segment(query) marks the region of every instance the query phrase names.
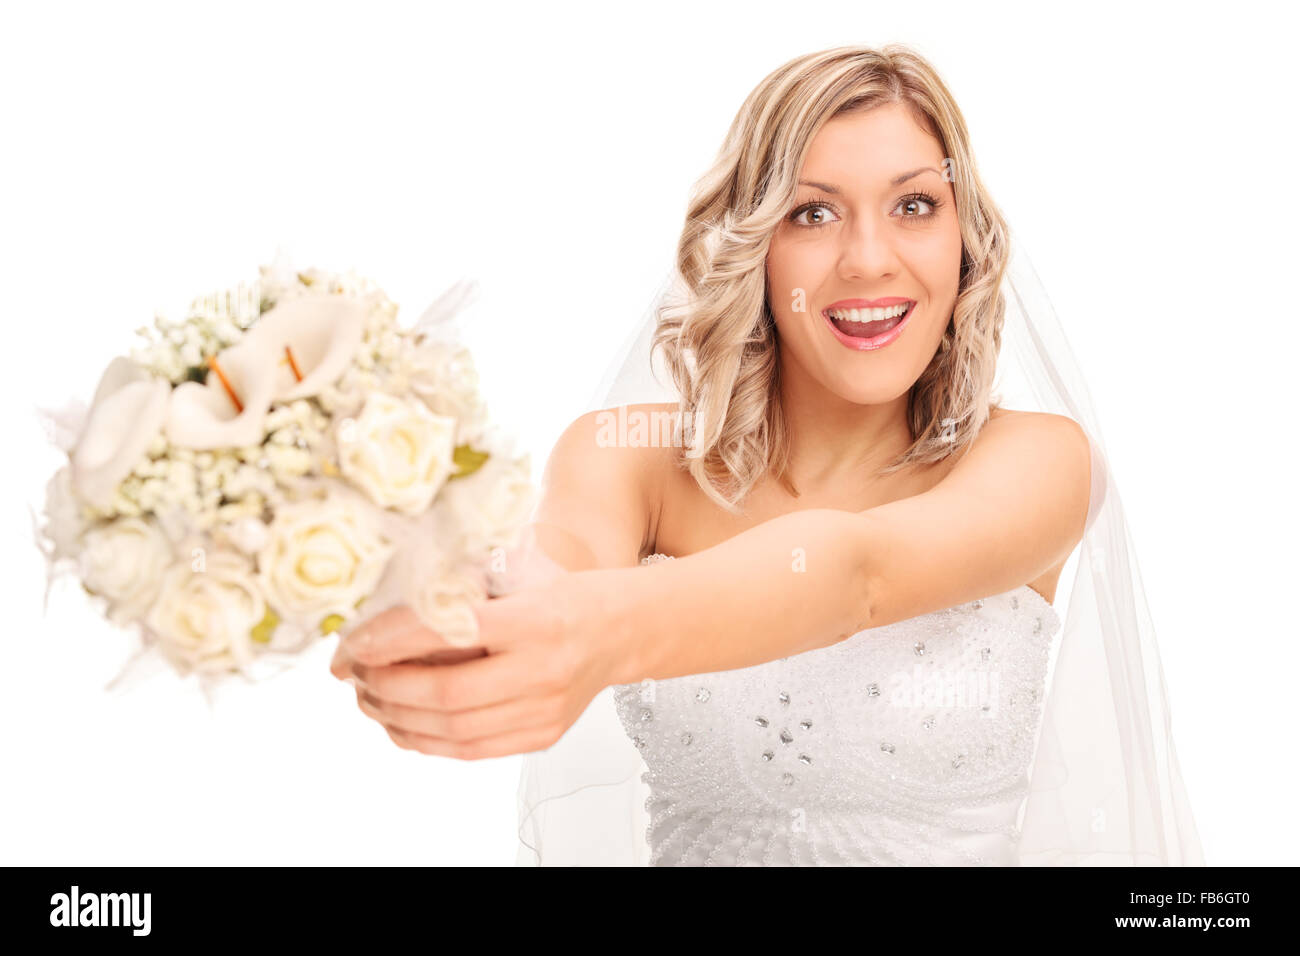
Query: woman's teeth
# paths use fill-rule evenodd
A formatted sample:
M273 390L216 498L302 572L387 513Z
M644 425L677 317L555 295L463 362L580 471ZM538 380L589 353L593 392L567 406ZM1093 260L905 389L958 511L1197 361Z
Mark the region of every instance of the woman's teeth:
M841 334L852 338L871 339L886 333L902 322L913 303L905 303L882 308L858 309L840 309L828 310L824 313L830 318L832 324Z
M905 303L899 305L883 308L832 310L828 310L827 314L832 318L838 320L864 323L898 317L904 314L911 304Z

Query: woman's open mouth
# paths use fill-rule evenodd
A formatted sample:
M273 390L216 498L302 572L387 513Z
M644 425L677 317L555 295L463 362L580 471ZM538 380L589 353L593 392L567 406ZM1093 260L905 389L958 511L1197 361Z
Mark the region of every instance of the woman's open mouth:
M848 347L860 350L878 349L897 339L901 334L908 321L916 303L910 300L882 308L828 308L821 312L838 340Z

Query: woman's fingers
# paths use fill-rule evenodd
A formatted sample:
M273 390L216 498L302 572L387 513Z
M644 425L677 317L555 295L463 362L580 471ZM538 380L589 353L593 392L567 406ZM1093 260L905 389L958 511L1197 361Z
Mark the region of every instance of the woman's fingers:
M339 680L349 680L355 678L352 669L354 661L348 654L342 642L340 642L331 660L330 667L330 673Z
M377 698L363 688L357 688L357 704L365 714L390 729L453 741L468 741L551 725L558 726L564 710L564 703L561 697L537 697L521 698L502 704L456 712L441 712L388 703Z
M436 755L468 760L491 758L543 750L558 741L568 727L563 721L547 720L468 739L455 739L424 733L388 722L390 707L376 708L364 691L358 688L358 703L363 711L380 723L392 741L399 747L428 755ZM504 728L531 711L534 702L511 704L487 709L498 713L476 716L463 726L469 727L497 725ZM542 705L543 712L550 710L548 706Z
M487 649L482 647L467 647L432 651L414 656L410 662L431 665L449 665L488 655ZM345 640L340 642L331 660L330 673L339 680L356 679L355 667L360 663L350 653L348 642Z
M352 660L373 665L381 665L422 657L426 655L457 648L445 640L441 635L425 626L418 616L409 606L401 605L383 612L370 619L347 635L340 643L340 648L345 650Z
M566 678L563 662L553 656L514 652L502 652L447 666L431 666L424 663L393 663L379 668L354 662L352 674L372 695L387 704L396 704L429 710L469 710L506 702L518 697L542 695L563 691Z
M410 662L423 664L440 665L456 664L475 658L486 656L488 652L487 648L477 647L471 647L440 651L436 651L420 657Z
M393 640L394 636L423 628L423 624L408 606L403 605L389 609L367 620L340 640L331 661L329 672L339 680L347 680L356 677L354 669L357 662L367 658L378 664L388 663L380 659L381 655L369 649L375 643L367 634L377 635L381 643ZM412 654L413 658L421 654Z
M361 667L393 666L404 662L457 663L465 658L526 644L562 643L566 634L560 589L554 586L543 595L530 591L490 600L474 607L479 635L478 643L470 647L459 647L448 643L436 632L426 627L409 606L401 605L380 613L355 629L340 641L331 664L331 673L340 680L356 678Z

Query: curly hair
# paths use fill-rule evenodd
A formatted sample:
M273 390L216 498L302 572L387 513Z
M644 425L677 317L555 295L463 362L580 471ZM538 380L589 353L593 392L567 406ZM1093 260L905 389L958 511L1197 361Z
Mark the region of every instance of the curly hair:
M970 445L988 419L1005 311L1001 285L1009 254L1008 226L977 174L965 121L950 93L929 63L904 45L890 44L880 48L840 47L795 58L772 72L749 94L733 121L713 167L694 184L675 260L684 295L659 309L654 342L679 393L680 413L693 422L693 439L678 460L710 498L733 513L758 480L770 472L793 493L798 494L788 476L789 436L780 405L778 336L769 303L765 265L771 238L796 197L798 175L811 141L826 121L843 114L901 102L939 140L948 158L963 246L957 299L940 347L910 390L907 414L913 443L878 472L882 476L914 464L938 461Z

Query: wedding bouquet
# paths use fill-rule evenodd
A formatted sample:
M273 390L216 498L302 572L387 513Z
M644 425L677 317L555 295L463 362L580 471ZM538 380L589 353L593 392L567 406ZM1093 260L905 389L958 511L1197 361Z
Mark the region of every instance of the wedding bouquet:
M52 578L58 569L74 569L86 591L101 598L110 621L138 629L144 651L156 648L182 673L255 675L271 662L278 668L317 639L397 604L406 604L452 643L472 643L476 622L471 605L487 596L493 560L513 544L533 505L529 463L489 424L471 355L458 341L454 318L476 291L469 281L452 286L410 329L398 326L397 308L374 283L357 275L294 270L282 260L260 268L257 281L195 301L179 322L159 316L130 356L111 361L89 405L51 414L55 440L70 460L49 480L39 538Z

